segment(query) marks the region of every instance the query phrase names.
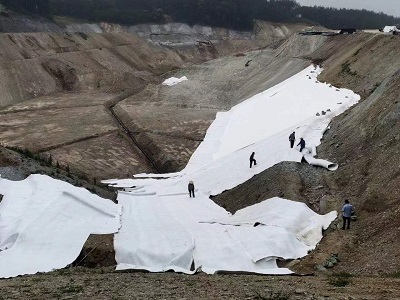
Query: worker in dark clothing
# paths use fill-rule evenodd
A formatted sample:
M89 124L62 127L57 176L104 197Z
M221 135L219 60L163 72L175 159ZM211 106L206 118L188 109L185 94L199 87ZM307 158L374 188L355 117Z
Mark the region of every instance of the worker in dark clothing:
M252 152L251 156L250 157L250 167L251 169L253 162L255 166L256 164L256 160L254 158L255 152Z
M304 139L302 138L300 138L300 142L296 145L299 146L300 144L300 152L303 152L301 151L305 148L305 144L306 144Z
M290 145L291 148L293 148L295 141L295 132L292 132L289 137Z
M350 222L352 214L353 212L354 214L354 209L352 205L349 202L349 200L345 200L345 203L342 208L342 212L343 224L342 229L345 230L346 228L346 223L347 225L347 229L350 229Z
M195 197L194 188L194 183L193 181L189 181L188 187L189 195L191 198L193 194L193 198Z

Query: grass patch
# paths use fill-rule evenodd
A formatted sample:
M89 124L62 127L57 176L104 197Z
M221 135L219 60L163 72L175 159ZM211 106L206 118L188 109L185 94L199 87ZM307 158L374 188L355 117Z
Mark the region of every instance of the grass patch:
M397 271L392 273L386 274L385 273L385 277L398 278L400 278L400 270Z
M349 273L345 272L341 272L339 273L333 274L329 277L328 281L330 285L337 287L344 287L350 284L352 279L352 275Z
M66 285L68 286L61 287L60 290L61 293L79 293L83 291L83 286L79 285Z
M45 278L41 277L35 277L31 278L31 281L34 282L40 282L45 281Z
M350 69L350 65L349 61L347 61L341 65L342 69L341 72L344 73L348 74L352 76L353 76L357 75L357 72Z
M289 300L290 298L289 294L288 294L284 292L280 292L276 293L270 292L269 295L265 295L257 294L254 298L254 300Z

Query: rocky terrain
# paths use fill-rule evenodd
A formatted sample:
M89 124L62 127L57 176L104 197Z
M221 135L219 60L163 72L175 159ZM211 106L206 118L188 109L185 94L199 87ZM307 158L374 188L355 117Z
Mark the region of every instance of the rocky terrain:
M0 299L87 299L158 299L162 298L205 299L398 299L400 263L399 241L400 141L400 85L399 36L360 33L343 36L301 36L293 33L302 29L303 25L258 24L254 32L244 33L174 24L169 26L140 26L129 28L111 24L97 24L47 23L41 20L20 21L21 17L0 18L1 30L8 33L0 34L0 145L17 149L19 154L3 148L0 158L0 172L5 178L20 179L32 172L43 172L87 187L110 198L116 195L97 185L99 179L130 176L134 173L176 171L183 167L202 139L216 112L230 109L233 105L290 77L312 63L322 64L324 70L319 79L335 86L351 89L362 96L360 103L333 120L318 149L319 157L339 163L339 170L332 172L298 163L281 163L229 191L213 196L213 200L232 212L275 195L304 202L321 214L340 207L347 198L355 205L357 218L350 231L339 231L340 219L333 224L316 250L302 260L282 263L289 266L299 274L313 274L313 277L270 277L243 275L190 276L171 274L113 273L112 237L91 237L82 253L89 255L75 267L57 272L0 281ZM189 80L172 87L163 86L160 82L171 76L187 76ZM323 267L332 253L338 253L341 261L332 268ZM51 156L53 166L39 167L37 160L48 161Z

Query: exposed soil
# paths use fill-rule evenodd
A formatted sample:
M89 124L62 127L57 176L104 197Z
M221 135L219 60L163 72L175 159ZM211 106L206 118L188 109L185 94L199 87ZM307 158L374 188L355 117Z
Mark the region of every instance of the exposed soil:
M1 143L37 151L60 162L62 169L41 165L10 150L0 149L0 170L3 176L16 180L33 173L45 173L78 185L82 185L105 197L115 200L115 193L93 184L94 179L69 175L64 166L71 165L71 173L82 172L97 178L106 178L153 170L110 113L109 107L117 103L115 112L162 170L173 171L182 167L196 148L217 111L226 110L247 98L276 84L296 73L313 61L321 62L325 70L319 78L337 86L350 88L362 96L361 102L333 121L318 150L319 156L339 164L339 170L331 172L303 164L281 163L233 189L213 198L217 202L232 212L270 197L279 196L304 202L317 212L324 213L334 209L339 210L344 200L349 199L355 206L358 219L349 230L341 231L339 219L325 232L325 236L315 251L301 261L281 262L299 273L314 273L314 277L272 277L244 275L189 276L174 274L112 273L115 262L111 236L90 237L74 267L47 274L0 280L0 299L158 299L162 298L197 299L400 299L398 274L400 269L400 204L400 132L400 65L398 45L400 37L364 34L329 37L293 37L285 42L275 36L270 42L270 48L243 53L258 44L245 45L244 41L221 42L214 46L184 47L180 51L149 42L131 34L0 34L2 58L0 62L0 105L7 108L1 113L0 128ZM332 270L316 271L332 253L338 253L341 260ZM172 76L188 76L189 80L173 87L166 87L159 84L163 79ZM342 272L338 279L349 283L344 288L328 274ZM215 57L220 57L204 64L188 66ZM172 73L165 73L182 67L188 67ZM345 281L350 272L353 276L349 282ZM72 88L76 93L65 93Z
M40 156L24 151L22 153L2 147L0 147L0 171L1 177L11 180L23 180L31 174L44 174L52 177L56 179L62 180L76 186L83 187L96 194L104 198L110 199L114 201L116 200L116 192L111 190L106 186L102 184L98 181L94 182L93 178L89 178L85 175L83 173L75 172L71 169L69 170L63 166L57 167L54 161L52 166L49 165L49 157L45 155L40 155Z
M348 278L344 275L338 277L292 276L221 275L183 275L171 273L160 274L150 273L128 273L110 272L109 268L97 269L95 273L82 268L75 268L39 275L22 277L4 280L0 280L1 295L3 299L157 299L254 299L295 300L352 299L356 300L399 299L400 295L399 289L400 279L392 278L366 277L354 277ZM344 284L348 285L339 287Z

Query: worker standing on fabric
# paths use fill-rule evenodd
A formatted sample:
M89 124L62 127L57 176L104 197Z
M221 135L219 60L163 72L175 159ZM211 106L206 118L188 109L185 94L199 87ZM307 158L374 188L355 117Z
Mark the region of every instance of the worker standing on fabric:
M305 147L306 144L304 139L302 138L300 138L300 141L297 146L301 145L300 146L300 152L302 152L302 151Z
M194 188L194 183L193 181L189 181L188 187L189 195L191 198L193 194L193 198L195 197Z
M253 162L255 166L257 164L255 158L254 160L255 152L252 152L251 156L250 157L250 168L252 168L252 167Z
M289 137L290 145L291 148L293 148L295 141L295 132L292 132Z
M342 230L345 230L346 228L346 223L347 225L347 229L350 229L350 224L351 216L354 211L354 209L353 207L346 198L345 203L342 208L342 213L343 223Z

